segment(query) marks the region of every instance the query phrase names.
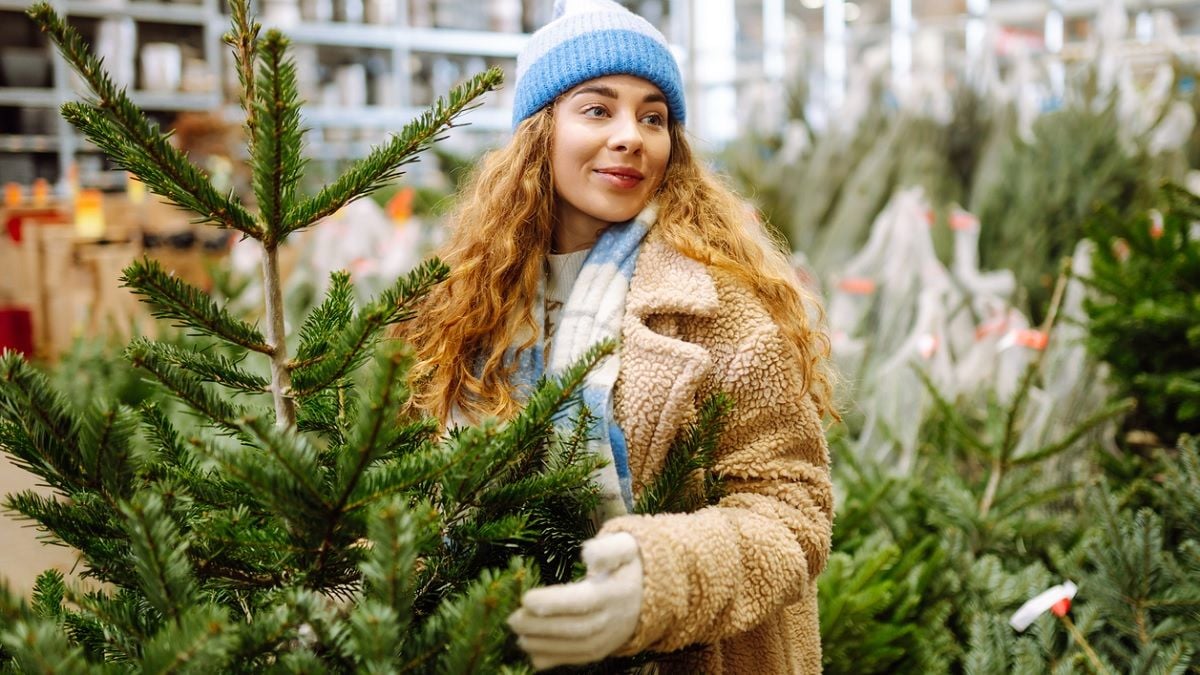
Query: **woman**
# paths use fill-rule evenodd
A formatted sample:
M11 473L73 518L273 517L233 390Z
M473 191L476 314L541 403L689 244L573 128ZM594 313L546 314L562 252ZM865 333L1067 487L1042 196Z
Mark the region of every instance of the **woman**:
M684 134L685 107L679 70L658 30L609 0L556 3L556 19L533 35L518 61L512 142L484 159L461 199L445 256L452 276L430 296L413 335L419 360L413 374L419 404L445 421L511 416L519 407L525 387L545 371L556 373L601 339L620 338L620 349L588 375L583 399L601 418L591 449L611 461L598 480L606 493L602 529L582 550L589 576L582 582L531 590L509 622L537 668L597 661L607 656L702 645L666 661L666 670L712 673L784 673L821 671L815 585L829 550L833 504L821 417L831 411L827 339L809 326L804 301L785 258L735 196L694 159ZM677 431L695 419L698 404L715 391L733 399L715 468L727 491L720 503L691 514L628 515L633 498L656 474Z

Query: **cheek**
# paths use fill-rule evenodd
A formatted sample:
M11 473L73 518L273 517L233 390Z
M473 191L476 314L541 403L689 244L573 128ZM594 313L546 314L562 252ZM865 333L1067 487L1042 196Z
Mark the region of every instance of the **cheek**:
M656 178L655 183L655 189L663 180L669 164L670 156L670 144L669 140L664 143L657 150L653 156L655 160L653 164L653 171Z
M578 174L584 161L584 156L579 143L568 137L564 138L559 137L556 141L551 151L551 169L556 179L569 179Z

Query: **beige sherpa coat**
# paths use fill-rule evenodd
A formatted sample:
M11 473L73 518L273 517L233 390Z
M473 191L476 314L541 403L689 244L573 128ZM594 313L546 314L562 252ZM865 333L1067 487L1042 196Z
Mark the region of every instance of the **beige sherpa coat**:
M635 490L655 476L678 429L695 418L698 405L710 392L723 391L734 398L716 469L724 476L727 493L718 505L693 513L617 517L604 524L602 532L630 532L639 542L645 576L643 606L636 633L622 655L649 649L666 653L695 644L707 645L665 662L663 671L716 674L820 673L821 661L815 578L824 569L831 541L833 502L825 437L814 403L801 393L802 374L765 307L745 289L650 237L643 244L627 298L621 350L621 368L614 395L616 417L626 435Z

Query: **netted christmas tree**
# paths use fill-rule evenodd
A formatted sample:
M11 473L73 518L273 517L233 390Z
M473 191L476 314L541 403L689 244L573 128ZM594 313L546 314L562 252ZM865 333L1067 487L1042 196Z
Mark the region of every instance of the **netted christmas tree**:
M237 317L148 258L126 268L124 282L160 316L189 332L189 341L134 340L125 356L174 401L169 407L151 397L136 408L101 399L78 405L50 385L48 377L14 353L0 358L0 449L55 490L52 498L24 491L4 503L42 528L48 541L79 549L81 579L66 580L53 570L40 576L31 603L0 592L0 672L493 672L526 669L503 624L524 590L537 583L569 580L597 498L590 476L599 462L583 450L591 420L585 411L564 423L561 412L589 368L613 347L602 343L561 377L541 382L521 413L507 423L460 429L443 438L436 423L409 411L406 375L411 353L401 342L382 339L387 328L412 319L423 295L448 272L439 261L428 261L372 301L356 307L348 274L334 273L325 299L289 334L285 329L278 248L290 236L390 181L501 80L497 69L469 79L315 195L302 195L297 187L304 165L295 72L283 34L259 29L243 0L233 0L230 44L238 59L254 196L223 195L113 83L82 40L46 3L28 11L90 87L90 100L63 105L63 115L109 156L150 188L215 227L232 229L262 244L265 330Z

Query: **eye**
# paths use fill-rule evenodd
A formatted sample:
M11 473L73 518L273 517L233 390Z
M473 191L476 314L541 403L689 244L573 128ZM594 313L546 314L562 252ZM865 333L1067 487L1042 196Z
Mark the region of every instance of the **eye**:
M586 107L582 112L585 117L600 118L607 116L607 111L602 105L594 104Z
M666 120L662 114L657 112L653 112L645 115L642 119L643 123L658 127L665 126Z

